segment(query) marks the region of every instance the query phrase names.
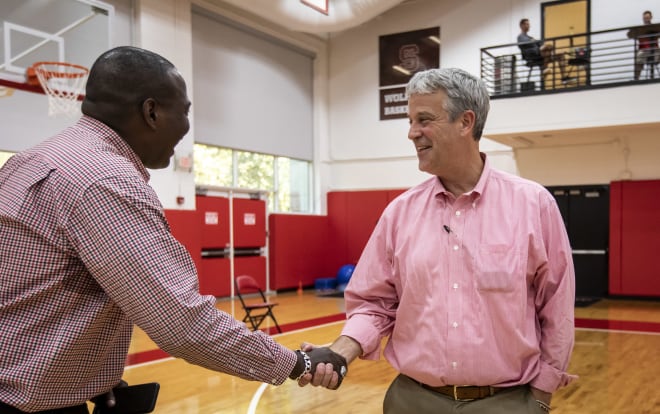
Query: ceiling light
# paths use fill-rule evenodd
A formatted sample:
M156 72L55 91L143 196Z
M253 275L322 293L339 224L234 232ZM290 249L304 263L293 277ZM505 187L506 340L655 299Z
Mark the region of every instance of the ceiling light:
M398 65L395 65L391 68L403 74L408 76L411 75L411 72L404 68Z

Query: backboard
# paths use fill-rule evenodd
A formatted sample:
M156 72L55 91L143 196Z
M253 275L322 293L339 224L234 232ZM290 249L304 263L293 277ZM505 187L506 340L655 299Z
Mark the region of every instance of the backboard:
M30 85L26 82L25 69L39 61L64 61L89 68L98 56L118 43L127 44L130 40L130 0L109 0L105 2L94 0L0 0L0 151L16 152L32 146L69 125L72 121L66 117L49 115L49 100L40 85ZM120 40L116 39L117 27L115 7L120 11L121 31Z
M0 6L0 85L20 88L37 92L39 88L27 88L25 76L26 69L37 61L67 62L89 67L98 56L113 45L113 33L114 6L105 2L94 0L1 0Z

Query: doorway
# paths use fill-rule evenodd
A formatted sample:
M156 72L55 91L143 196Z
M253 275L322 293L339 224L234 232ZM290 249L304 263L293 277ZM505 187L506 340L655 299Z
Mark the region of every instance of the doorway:
M588 85L590 81L589 60L590 41L588 33L590 32L590 0L564 0L541 3L542 29L543 39L562 37L555 40L555 54L563 56L566 64L566 71L569 76L575 78L574 81L560 85L553 85L553 87L572 87Z

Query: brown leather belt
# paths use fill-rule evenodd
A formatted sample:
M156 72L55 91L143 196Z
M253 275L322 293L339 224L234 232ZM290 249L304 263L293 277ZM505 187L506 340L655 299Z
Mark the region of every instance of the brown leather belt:
M450 397L457 401L467 401L489 397L508 388L502 388L487 386L452 386L452 385L436 387L420 383L421 386L427 389Z

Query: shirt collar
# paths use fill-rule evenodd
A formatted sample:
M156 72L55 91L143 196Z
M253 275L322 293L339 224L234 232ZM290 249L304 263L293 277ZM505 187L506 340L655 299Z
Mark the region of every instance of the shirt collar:
M485 190L486 185L489 177L492 170L489 160L486 154L480 151L480 156L484 162L484 166L482 172L478 181L474 188L465 194L474 200L478 198L482 195ZM444 186L440 179L436 177L437 178L434 182L434 186L433 191L436 196L441 195L441 194L447 197L454 197Z
M137 155L124 139L114 130L106 124L99 120L84 114L79 120L77 125L85 129L91 130L117 150L119 154L125 157L134 165L137 170L143 177L146 183L150 178L150 174L144 166L142 162Z

